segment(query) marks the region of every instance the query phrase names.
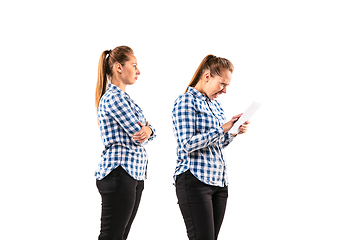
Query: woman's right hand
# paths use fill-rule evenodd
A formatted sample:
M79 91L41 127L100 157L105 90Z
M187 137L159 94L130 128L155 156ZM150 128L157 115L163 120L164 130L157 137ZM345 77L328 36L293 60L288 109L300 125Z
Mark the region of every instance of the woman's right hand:
M225 133L229 131L237 120L241 117L242 113L237 115L236 115L232 117L232 119L228 122L226 124L222 125L222 127Z
M149 126L148 120L147 122L145 118L145 125L140 122L137 123L141 126L141 130L133 135L133 138L135 141L142 142L146 141L153 133L152 129Z

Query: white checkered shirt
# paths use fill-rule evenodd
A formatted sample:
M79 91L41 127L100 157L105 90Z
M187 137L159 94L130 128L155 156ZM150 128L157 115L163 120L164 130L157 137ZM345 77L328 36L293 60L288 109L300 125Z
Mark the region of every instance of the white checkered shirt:
M222 126L226 121L223 110L219 102L215 100L211 100L190 86L188 91L180 96L176 99L172 113L173 131L177 141L177 161L174 178L188 170L197 178L201 181L209 185L222 187L228 184L226 164L222 149L230 143L234 137L229 133L224 133Z
M145 118L141 109L128 95L115 85L110 84L106 92L101 99L99 104L98 115L101 137L105 148L102 153L101 160L95 173L96 179L101 180L106 176L114 169L121 165L135 180L145 180L147 175L147 154L143 145L154 138L156 136L154 128L150 125L148 126L153 130L153 134L148 140L143 143L135 141L132 136L141 129L141 128L138 122L145 124Z

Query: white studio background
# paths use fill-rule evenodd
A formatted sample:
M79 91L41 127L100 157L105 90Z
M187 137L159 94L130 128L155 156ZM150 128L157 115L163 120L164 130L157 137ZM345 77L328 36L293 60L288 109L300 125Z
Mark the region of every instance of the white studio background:
M143 109L147 118L156 128L159 137L146 146L149 156L148 177L139 210L128 239L187 239L185 226L178 206L172 179L175 163L175 139L172 134L171 113L173 102L185 89L201 60L209 53L230 59L236 68L227 94L219 98L229 118L243 111L254 100L263 104L252 120L248 133L238 137L226 150L230 179L228 207L219 239L276 240L360 239L360 208L359 99L360 61L359 5L357 1L306 1L160 1L5 1L0 4L1 36L0 54L1 64L1 191L1 234L8 239L96 239L99 233L101 200L95 184L94 172L99 161L102 148L95 112L94 97L98 60L102 51L121 45L128 45L134 49L141 73L137 83L127 88L128 93Z

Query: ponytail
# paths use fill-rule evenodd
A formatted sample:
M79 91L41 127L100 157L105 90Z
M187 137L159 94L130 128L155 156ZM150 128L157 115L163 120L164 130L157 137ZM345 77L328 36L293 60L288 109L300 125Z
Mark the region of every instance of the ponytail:
M107 83L108 63L107 65L108 59L105 57L111 52L106 50L107 51L103 51L100 57L98 67L98 72L96 88L95 97L95 103L96 109L98 112L98 109L101 97L103 96L106 91Z
M191 87L195 87L196 85L199 81L203 72L203 71L205 64L210 58L215 57L214 55L207 55L202 61L195 72L188 86L187 87L185 92L187 92L188 88Z
M221 76L221 73L223 69L228 70L232 73L234 69L233 65L230 60L223 58L214 56L214 55L209 54L203 59L192 78L188 86L187 87L185 92L187 92L189 87L195 87L201 78L201 77L205 71L206 70L210 70L210 74L212 78L216 75Z

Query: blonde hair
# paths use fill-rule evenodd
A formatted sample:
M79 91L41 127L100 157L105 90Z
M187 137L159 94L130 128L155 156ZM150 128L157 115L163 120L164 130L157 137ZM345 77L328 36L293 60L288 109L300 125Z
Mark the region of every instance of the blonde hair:
M223 58L214 56L214 55L209 54L203 59L192 78L188 86L187 87L185 92L187 92L188 88L191 87L195 87L196 85L199 81L206 70L209 70L210 72L211 77L214 77L216 75L221 76L222 70L228 70L232 73L233 73L234 67L230 60Z
M98 71L96 88L95 95L95 104L97 112L99 110L98 109L101 97L103 96L106 91L107 86L108 82L108 79L111 80L112 74L112 68L114 64L118 62L119 63L123 65L129 60L129 56L130 54L134 54L132 49L130 47L124 46L119 46L112 50L107 50L103 51L100 57L98 67Z

